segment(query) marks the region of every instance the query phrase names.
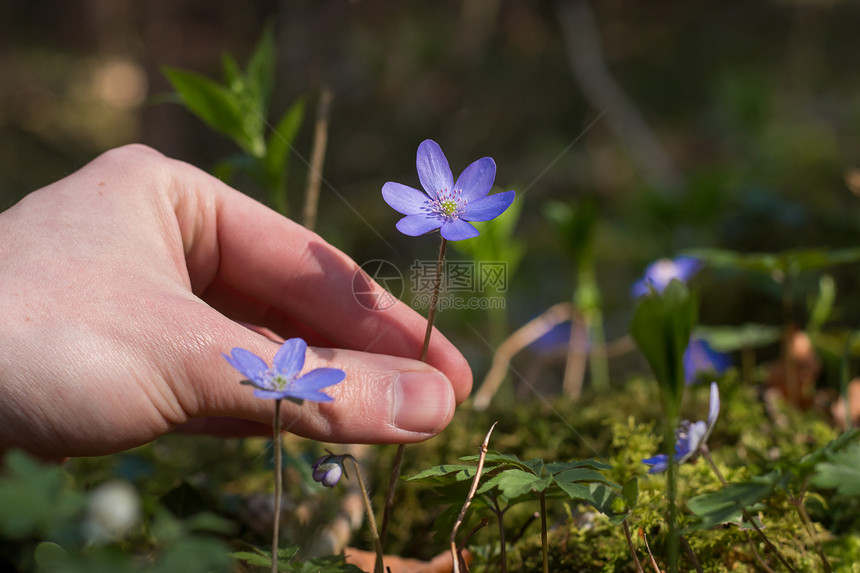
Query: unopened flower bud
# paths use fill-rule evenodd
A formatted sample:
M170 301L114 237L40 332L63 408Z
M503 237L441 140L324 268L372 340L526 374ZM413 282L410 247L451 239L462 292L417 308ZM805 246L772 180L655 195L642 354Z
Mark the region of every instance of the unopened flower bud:
M320 457L313 465L313 479L326 487L332 488L337 484L343 474L343 460L344 456L340 455L334 455L330 454Z

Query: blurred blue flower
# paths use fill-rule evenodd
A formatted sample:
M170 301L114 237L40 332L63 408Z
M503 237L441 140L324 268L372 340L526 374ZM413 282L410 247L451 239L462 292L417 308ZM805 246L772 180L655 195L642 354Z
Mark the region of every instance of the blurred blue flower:
M643 276L634 283L631 289L632 295L636 298L647 295L652 288L659 293L663 291L674 278L685 283L701 268L702 264L697 258L682 255L674 259L664 258L659 259L648 266L645 271Z
M685 419L675 431L676 438L674 459L676 464L681 464L685 462L698 452L701 447L705 445L719 414L720 406L720 398L717 383L712 381L710 388L709 413L707 421L690 422ZM657 473L667 470L669 463L668 456L664 453L648 458L641 461L650 466L649 473Z
M713 350L706 340L692 336L683 357L683 362L686 384L691 384L696 382L699 377L706 374L710 376L723 374L731 365L731 357L727 354L721 353Z
M276 353L271 369L262 358L243 348L233 348L230 355L223 355L234 368L248 378L241 382L255 387L254 395L260 398L304 400L319 402L329 402L334 399L319 390L338 383L346 377L342 370L333 368L321 368L313 370L300 377L299 374L304 365L307 343L300 338L294 338L285 341Z
M417 153L417 169L420 182L425 192L399 183L387 182L382 189L383 198L388 205L405 216L397 222L396 229L409 236L418 236L438 229L445 239L455 241L476 237L480 232L467 221L488 221L503 213L511 204L515 195L515 191L508 191L488 196L493 184L496 169L494 161L488 157L477 160L465 169L455 183L447 160L438 144L431 140L425 140L419 146Z
M313 479L326 487L332 488L337 484L344 473L343 462L345 455L340 455L328 454L319 458L312 466L312 471Z

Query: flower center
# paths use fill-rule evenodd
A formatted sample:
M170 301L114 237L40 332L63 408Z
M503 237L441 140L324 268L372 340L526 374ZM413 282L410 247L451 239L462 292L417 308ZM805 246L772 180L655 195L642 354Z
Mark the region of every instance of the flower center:
M456 189L451 191L445 189L438 192L436 198L430 200L427 211L445 219L450 220L458 218L463 213L467 201L462 198L461 191Z
M454 214L458 207L458 203L452 199L447 199L440 202L441 209L446 215L450 216Z
M278 372L274 372L270 369L267 377L270 384L273 390L280 391L285 389L285 387L289 385L291 381L291 379Z

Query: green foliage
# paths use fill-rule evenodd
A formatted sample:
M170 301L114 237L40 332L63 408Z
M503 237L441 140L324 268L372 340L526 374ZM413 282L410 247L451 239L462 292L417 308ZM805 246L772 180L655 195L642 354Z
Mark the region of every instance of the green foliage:
M789 250L777 253L767 253L745 254L723 249L697 249L686 252L690 255L696 257L711 266L764 273L780 280L786 276L796 276L803 272L818 270L831 266L860 261L860 248L850 248L835 250L813 249L803 249Z
M0 534L7 538L16 539L24 539L35 537L57 541L67 542L75 538L74 529L69 527L68 521L77 516L83 508L84 498L81 494L69 490L64 474L59 468L43 466L19 450L9 451L3 461L5 472L0 478L0 505L3 509L0 513Z
M820 488L834 488L840 493L846 495L860 495L860 443L854 443L843 451L830 454L827 460L816 465L815 473L812 478L812 484Z
M652 292L640 300L635 309L630 327L630 333L655 374L664 396L667 417L672 420L677 413L683 394L685 380L682 358L697 320L697 297L690 293L682 282L673 280L662 293Z
M772 475L764 476L746 482L730 483L718 492L696 496L687 501L688 508L701 520L697 523L687 527L684 532L706 529L718 524L732 522L739 522L741 518L741 510L751 508L771 495L779 485L787 485L787 478L776 473Z
M331 556L316 558L305 561L297 559L300 547L289 547L278 549L278 565L279 571L287 571L297 573L361 573L362 569L350 564L346 564L344 556ZM231 557L244 562L252 566L270 569L272 564L272 553L255 547L253 551L241 551L232 553Z
M286 186L288 170L288 157L304 116L305 102L300 99L291 106L272 128L268 122L269 106L275 79L276 48L272 26L267 26L243 73L230 54L223 57L223 71L225 83L220 83L192 71L164 67L163 72L176 91L179 101L209 127L233 140L244 153L221 162L215 169L215 174L228 182L237 170L246 172L266 190L270 200L279 211L286 213ZM267 136L267 132L271 127L272 133Z

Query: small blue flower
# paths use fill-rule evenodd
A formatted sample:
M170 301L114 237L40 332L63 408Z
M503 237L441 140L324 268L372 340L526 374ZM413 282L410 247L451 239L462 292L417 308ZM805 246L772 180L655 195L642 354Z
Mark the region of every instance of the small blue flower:
M345 455L340 455L328 454L319 458L312 466L312 475L314 480L326 487L332 488L337 484L344 473L343 462Z
M717 383L712 381L710 388L709 413L707 422L699 421L691 423L685 419L675 431L676 440L674 461L678 464L684 463L697 453L701 447L705 445L719 414L720 406L720 398ZM657 473L667 470L669 463L668 456L664 453L648 458L641 461L650 466L649 473Z
M319 390L338 383L345 379L345 373L341 370L333 368L319 368L298 376L304 365L307 343L298 337L284 342L276 354L271 369L262 358L243 348L233 348L230 355L223 355L234 368L248 378L243 382L255 387L254 395L260 398L271 399L290 399L298 401L305 400L320 402L329 402L334 399Z
M635 298L647 295L651 289L661 293L674 278L685 283L701 268L702 264L698 259L688 256L680 256L674 259L662 258L657 260L647 267L643 276L634 283L631 290Z
M694 384L701 375L719 375L724 373L732 364L731 357L727 354L721 353L713 350L706 340L692 336L683 357L683 362L686 384Z
M417 169L420 182L425 192L399 183L387 182L382 189L383 198L389 206L405 216L397 222L396 227L402 233L411 236L417 236L439 229L443 238L453 241L468 239L478 236L480 232L468 221L489 221L504 212L511 204L515 195L515 191L508 191L488 196L494 182L496 166L493 160L488 157L477 160L466 168L455 183L447 160L438 144L431 140L425 140L419 146L417 153Z

